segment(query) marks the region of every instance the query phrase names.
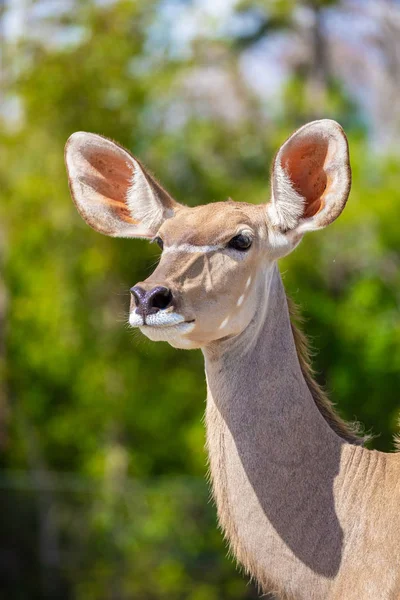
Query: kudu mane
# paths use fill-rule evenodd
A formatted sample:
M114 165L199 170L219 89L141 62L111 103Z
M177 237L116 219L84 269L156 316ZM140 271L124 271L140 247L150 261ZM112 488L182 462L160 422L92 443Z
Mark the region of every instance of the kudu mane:
M362 425L358 422L346 422L338 415L332 402L329 398L327 394L318 383L315 378L315 373L312 366L310 344L306 335L300 328L304 320L300 313L299 308L291 298L287 296L292 332L299 361L302 373L316 405L321 414L335 433L348 443L359 445L363 445L372 437L363 433Z

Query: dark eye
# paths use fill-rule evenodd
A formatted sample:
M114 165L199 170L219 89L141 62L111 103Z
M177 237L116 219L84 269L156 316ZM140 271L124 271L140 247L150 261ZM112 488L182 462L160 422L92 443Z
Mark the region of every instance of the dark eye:
M245 251L249 249L250 248L252 243L252 239L249 235L245 234L239 234L231 239L228 244L228 247L241 251Z
M157 244L161 249L162 251L164 246L163 240L159 237L155 237L157 238L154 238L153 242L157 243Z

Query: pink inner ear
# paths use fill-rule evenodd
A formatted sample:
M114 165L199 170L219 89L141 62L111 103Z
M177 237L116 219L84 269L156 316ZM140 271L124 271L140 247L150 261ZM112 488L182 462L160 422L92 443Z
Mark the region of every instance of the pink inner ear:
M127 222L135 224L136 222L130 215L126 201L127 194L132 182L133 168L123 156L116 155L115 150L107 147L94 147L89 145L82 149L81 159L85 162L84 175L81 179L97 192L97 199L112 207L113 211L120 218Z
M288 175L295 190L299 194L306 200L303 217L311 217L317 214L324 207L323 196L329 182L324 167L328 157L328 140L320 139L309 139L302 144L297 143L291 148L290 142L283 153L281 159L283 168Z

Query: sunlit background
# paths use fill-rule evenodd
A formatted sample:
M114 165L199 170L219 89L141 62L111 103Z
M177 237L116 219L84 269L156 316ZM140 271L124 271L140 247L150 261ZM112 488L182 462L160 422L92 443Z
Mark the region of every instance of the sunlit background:
M317 379L327 387L344 417L359 420L376 436L371 446L390 451L400 409L400 7L399 1L180 0L0 0L1 72L0 125L0 597L9 600L206 600L255 599L258 594L227 556L207 487L202 416L205 404L205 385L201 352L179 352L162 343L153 344L128 329L126 322L130 287L150 273L160 251L142 241L113 240L92 232L80 219L69 197L62 152L68 135L77 130L96 132L119 141L138 156L180 202L194 205L228 198L261 204L269 198L269 168L274 153L291 131L314 117L337 118L349 136L354 185L346 211L328 230L311 234L281 267L288 292L301 307L315 351Z

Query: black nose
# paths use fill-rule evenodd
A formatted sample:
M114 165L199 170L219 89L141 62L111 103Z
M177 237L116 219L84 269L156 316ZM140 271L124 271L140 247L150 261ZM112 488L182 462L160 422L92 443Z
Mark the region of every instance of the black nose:
M147 292L139 286L134 286L130 290L136 306L136 312L141 315L145 316L157 313L159 310L167 308L172 303L173 297L170 289L162 286L157 286Z

